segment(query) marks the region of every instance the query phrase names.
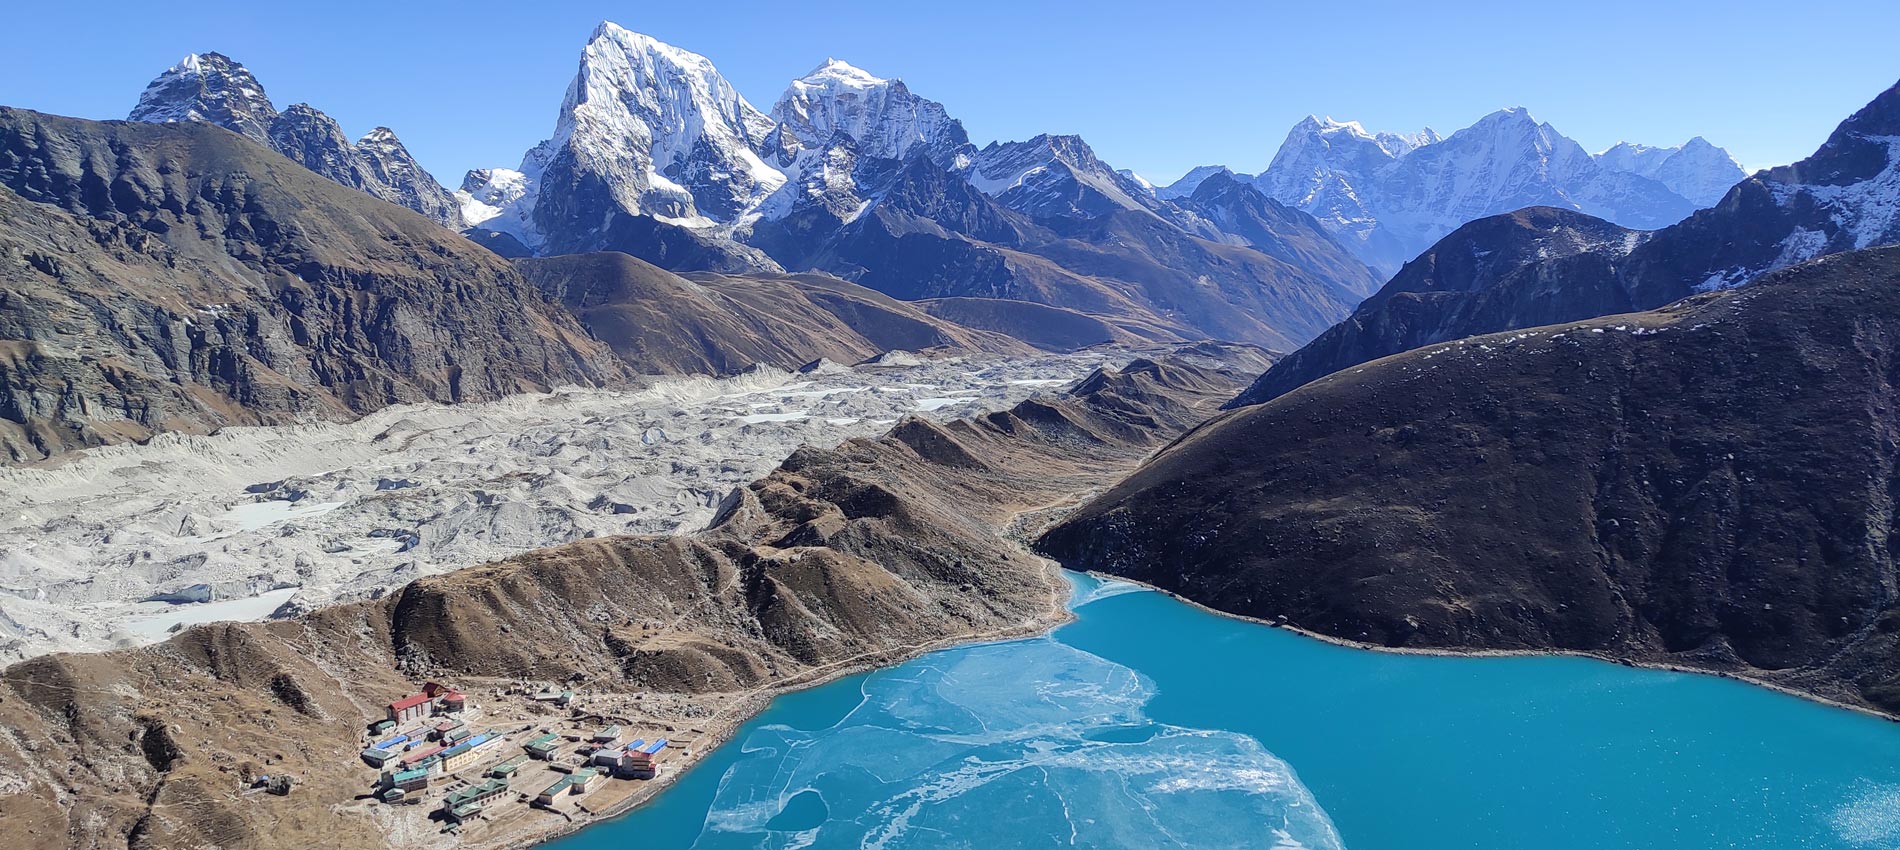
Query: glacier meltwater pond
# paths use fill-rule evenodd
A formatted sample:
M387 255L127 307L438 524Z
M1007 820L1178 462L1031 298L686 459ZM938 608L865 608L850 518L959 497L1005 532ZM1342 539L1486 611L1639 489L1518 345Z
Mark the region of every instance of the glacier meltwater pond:
M1892 848L1900 845L1900 726L1731 681L1560 657L1464 658L1385 654L1334 646L1280 630L1211 615L1158 594L1077 575L1076 621L1043 638L957 648L780 698L721 749L647 806L553 844L560 850L643 848L1329 848L1388 850L1427 848Z

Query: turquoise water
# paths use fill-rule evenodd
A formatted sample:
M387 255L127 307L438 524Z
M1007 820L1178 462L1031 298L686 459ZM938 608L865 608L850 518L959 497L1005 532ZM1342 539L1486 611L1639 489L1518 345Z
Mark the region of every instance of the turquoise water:
M729 848L1347 847L1362 850L1629 848L1900 848L1900 725L1712 677L1634 669L1578 658L1461 658L1393 655L1349 649L1199 611L1152 592L1077 576L1076 621L1043 638L954 649L780 698L718 751L646 807L551 845L558 850Z

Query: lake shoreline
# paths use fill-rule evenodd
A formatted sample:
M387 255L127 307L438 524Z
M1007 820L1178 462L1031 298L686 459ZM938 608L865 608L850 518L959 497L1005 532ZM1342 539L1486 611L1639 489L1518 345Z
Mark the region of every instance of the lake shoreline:
M671 769L645 782L639 790L612 806L532 838L514 838L491 842L474 841L461 845L476 850L533 850L626 815L652 800L680 780L710 755L729 744L740 728L757 717L779 696L819 687L853 675L893 667L934 652L993 643L1002 643L1045 635L1076 618L1068 604L1073 590L1058 564L1045 560L1049 585L1048 606L1031 619L1007 628L947 637L924 644L846 660L804 672L748 695L728 708L729 717L716 717L705 725L706 733L691 753L668 764Z
M1559 649L1466 649L1435 647L1393 647L1329 635L1281 622L1224 611L1146 582L1102 571L1090 570L1084 572L1099 579L1119 581L1139 586L1215 616L1269 627L1345 648L1397 655L1482 658L1565 657L1585 658L1619 666L1707 676L1735 681L1833 708L1845 710L1891 723L1900 723L1900 716L1734 672L1693 667L1688 665L1620 657L1583 650Z
M482 850L531 850L620 818L652 801L715 752L730 743L741 727L762 714L777 697L826 685L850 676L897 666L934 652L993 643L1003 643L1047 634L1076 619L1070 587L1060 566L1049 561L1050 604L1035 618L1005 629L947 637L925 644L837 662L836 666L805 672L746 696L727 710L728 717L716 718L692 753L675 762L676 768L648 782L638 791L606 809L533 838L464 845ZM1721 678L1892 723L1900 723L1900 717L1740 674L1667 663L1642 661L1580 650L1554 649L1543 650L1467 649L1428 647L1391 647L1329 635L1275 621L1223 611L1146 582L1106 572L1090 570L1080 572L1098 580L1129 584L1217 617L1276 629L1342 648L1394 655L1466 658L1578 657L1619 666Z

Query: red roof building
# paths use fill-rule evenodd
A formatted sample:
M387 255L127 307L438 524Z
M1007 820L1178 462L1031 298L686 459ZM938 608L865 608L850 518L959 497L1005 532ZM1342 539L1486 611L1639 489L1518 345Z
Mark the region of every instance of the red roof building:
M442 752L447 748L443 746L434 746L412 752L404 757L401 761L404 766L414 765Z
M400 724L427 717L431 712L431 698L425 694L416 694L391 703L387 707L387 718Z

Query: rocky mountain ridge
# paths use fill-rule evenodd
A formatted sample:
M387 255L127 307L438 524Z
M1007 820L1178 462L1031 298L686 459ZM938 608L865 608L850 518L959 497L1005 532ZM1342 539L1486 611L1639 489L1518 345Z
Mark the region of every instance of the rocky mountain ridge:
M280 113L248 69L220 53L191 54L150 82L127 120L154 123L196 121L217 125L249 137L333 180L389 202L404 206L458 230L463 224L459 203L413 159L392 131L381 125L352 144L334 119L305 103L294 104Z
M0 204L10 225L0 235L0 364L0 460L30 461L75 448L143 439L160 431L204 432L229 424L289 423L304 417L347 418L398 402L483 400L562 385L600 386L625 381L626 367L504 261L418 215L343 187L237 134L197 121L162 124L83 121L0 107Z
M1900 713L1900 608L1895 605L1891 484L1896 426L1891 377L1900 361L1900 247L1843 253L1770 274L1757 284L1693 297L1664 308L1440 343L1334 374L1266 403L1230 412L1195 430L1043 538L1040 547L1074 569L1099 569L1148 581L1208 605L1345 639L1395 647L1570 651L1732 673L1892 714Z
M1711 206L1745 174L1727 153L1698 136L1679 148L1660 148L1623 143L1595 156L1520 106L1495 112L1444 138L1428 128L1416 134L1370 133L1357 123L1309 116L1291 130L1268 167L1251 179L1269 197L1314 215L1362 259L1388 277L1434 242L1469 221L1535 205L1579 210L1636 229L1651 229L1675 223L1698 207ZM1228 169L1204 165L1158 192L1168 198L1188 195L1207 175Z
M552 137L526 154L519 168L472 171L458 197L483 244L541 254L618 249L674 271L704 270L733 274L815 269L900 297L1001 297L1082 312L1150 338L1232 338L1281 347L1297 344L1370 290L1371 274L1336 245L1303 232L1304 244L1283 251L1270 227L1245 238L1223 233L1209 219L1174 206L1098 159L1079 137L1051 135L977 148L942 105L834 58L791 84L768 116L746 102L704 57L604 22L591 36ZM1310 269L1279 259L1294 252L1325 260ZM1290 294L1285 306L1255 294L1263 289Z

